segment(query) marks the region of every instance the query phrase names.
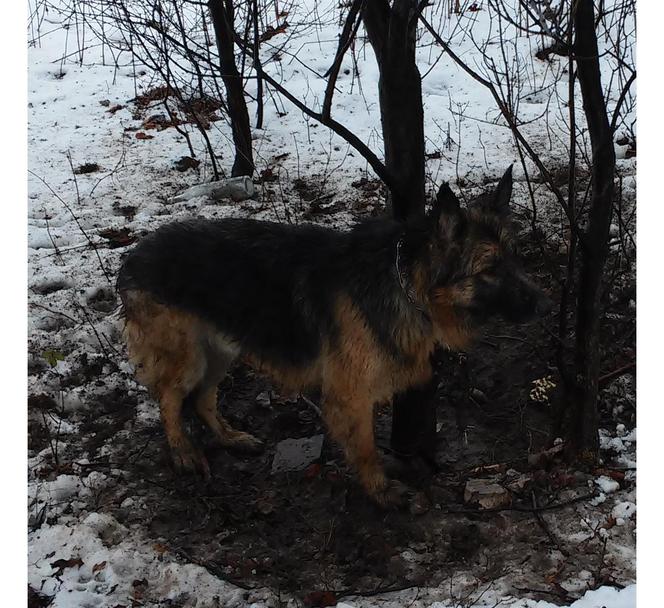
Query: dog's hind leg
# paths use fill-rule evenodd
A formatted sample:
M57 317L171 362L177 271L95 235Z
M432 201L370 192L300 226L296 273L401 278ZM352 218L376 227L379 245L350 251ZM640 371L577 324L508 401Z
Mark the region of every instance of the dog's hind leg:
M224 377L234 358L236 353L229 350L208 355L208 366L205 376L197 388L197 395L195 403L195 408L198 415L213 433L220 445L233 449L250 453L260 452L263 448L263 442L250 434L234 429L220 413L217 406L218 385Z
M195 406L197 414L213 433L218 441L222 446L250 453L255 453L260 452L263 448L263 442L252 435L248 433L234 429L219 412L217 406L217 387L216 386L206 388L200 392L197 398Z
M183 427L182 412L183 400L203 378L205 370L205 355L200 343L200 322L191 314L156 302L149 294L138 291L122 292L126 318L125 335L131 359L136 366L139 379L150 388L158 399L161 418L176 469L200 470L206 478L209 474L208 465L203 455L194 448Z

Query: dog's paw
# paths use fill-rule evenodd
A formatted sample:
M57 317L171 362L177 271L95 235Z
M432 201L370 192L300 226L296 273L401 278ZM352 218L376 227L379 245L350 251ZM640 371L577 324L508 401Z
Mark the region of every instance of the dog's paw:
M171 450L172 457L175 469L179 473L199 473L206 481L210 479L211 475L210 468L207 460L201 452L191 446L186 446Z
M410 487L395 479L388 479L385 487L381 490L377 491L372 494L372 498L381 508L388 509L400 509L406 507L408 503L409 496L415 493Z
M265 449L265 445L263 441L248 433L238 432L232 439L225 442L225 446L228 448L241 453L250 454L259 454Z

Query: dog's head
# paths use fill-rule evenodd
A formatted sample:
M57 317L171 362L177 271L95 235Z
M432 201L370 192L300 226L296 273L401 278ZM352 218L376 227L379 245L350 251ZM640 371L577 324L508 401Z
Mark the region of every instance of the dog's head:
M550 299L525 275L514 238L509 204L512 192L512 171L510 167L492 192L479 196L464 209L448 185L444 184L440 189L429 218L433 241L438 251L436 266L433 270L430 297L436 316L445 315L451 310L471 326L480 324L496 314L512 322L524 322L550 308Z

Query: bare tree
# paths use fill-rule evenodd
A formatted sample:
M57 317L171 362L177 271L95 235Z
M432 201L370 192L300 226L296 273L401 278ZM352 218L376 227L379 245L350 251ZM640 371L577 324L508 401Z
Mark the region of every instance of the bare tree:
M422 5L416 0L393 0L391 6L388 0L376 0L363 3L362 15L367 34L375 54L379 69L379 96L384 149L385 165L392 178L391 197L392 211L395 218L403 220L410 216L424 211L425 193L425 151L421 78L415 59L417 18Z
M242 80L235 62L235 28L234 9L232 0L209 0L208 4L216 36L221 74L226 88L228 112L230 118L236 154L232 169L232 176L252 175L254 171L250 124ZM254 1L249 13L257 20L258 12Z
M600 371L600 321L602 314L602 281L608 251L609 233L614 203L614 182L616 161L613 140L613 132L609 121L602 87L593 0L577 0L573 12L574 34L574 52L592 150L592 190L587 229L580 234L581 256L573 370L570 374L563 414L562 429L571 446L585 459L595 462L599 454L597 397Z
M470 2L447 3L444 8L419 0L355 0L334 9L339 13L339 40L328 70L320 76L326 81L322 101L301 99L280 76L277 57L287 52L287 43L271 45L271 59L260 53L271 36L286 31L285 11L274 3L273 22L265 17L270 0L211 0L205 5L195 0L126 3L122 0L105 3L98 0L86 0L108 19L109 10L121 35L122 51L132 53L159 73L183 104L196 90L198 98L208 94L219 99L230 122L235 152L232 174L252 173L254 164L246 99L254 96L257 104L257 126L263 123L263 97L285 100L310 118L329 128L357 151L387 187L392 216L401 221L425 211L425 145L421 77L416 58L419 44L435 44L493 96L501 121L512 134L531 197L531 224L534 234L542 235L533 186L536 171L564 215L559 230L567 246L567 267L562 274L551 264L552 277L559 282L561 295L556 343L557 361L566 389L559 421L576 453L597 454L597 397L602 286L614 199L615 160L612 139L618 128L634 141L632 86L636 77L630 36L623 35L633 21L634 0L618 0L595 16L592 0L491 0L482 7ZM378 88L383 146L382 157L332 113L343 58L366 33L380 72ZM421 387L395 398L392 443L396 451L432 453L435 442L435 416L431 387ZM539 117L523 118L524 87L536 81L535 61L546 61L548 77L537 92L547 99L546 108ZM567 150L565 179L558 178L560 159L550 159L527 135L533 121L544 121L546 138ZM456 49L455 35L472 40L479 63L470 65ZM474 16L479 9L490 11L490 34L476 36ZM516 46L521 35L542 41L539 51L526 58ZM456 22L447 40L434 25L432 16ZM601 85L598 36L602 42L603 63L610 63L609 84ZM195 110L192 114L204 138L216 174L215 153ZM579 85L583 99L584 117L577 110L574 95ZM208 30L211 22L216 36L216 52ZM316 3L310 16L313 23L319 19ZM537 236L544 254L546 237ZM559 113L553 120L548 116L551 107ZM591 179L579 178L587 167ZM566 99L557 84L566 84ZM621 231L628 226L619 215ZM620 91L611 98L606 91Z
M533 200L532 219L535 230L537 212L526 159L532 162L562 210L567 222L567 270L559 279L561 290L558 333L556 340L557 362L565 390L558 412L557 430L566 438L570 455L594 462L599 452L597 403L601 353L600 336L603 305L603 281L610 239L610 228L615 200L616 163L613 138L619 124L633 136L633 121L628 121L634 105L631 87L637 75L633 67L633 37L619 38L615 31L625 33L626 25L634 16L634 4L629 0L615 3L612 23L603 24L606 14L595 17L592 0L562 2L519 0L517 18L512 5L500 0L491 0L488 5L495 28L493 39L475 40L472 25L463 30L481 51L482 65L471 65L455 52L452 40L445 40L423 15L420 19L434 39L468 75L491 92L501 116L512 133ZM520 89L527 70L511 47L518 32L541 37L542 47L535 55L542 60L551 62L551 53L565 58L553 80L554 86L567 74L567 98L559 99L556 87L549 87L547 94L556 97L556 107L567 107L568 113L555 124L547 122L548 137L568 139L567 180L563 183L556 179L555 170L526 135L527 124L519 117ZM597 35L601 29L606 40L606 53L613 62L609 87L603 87ZM580 125L575 106L575 84L579 82L587 131ZM589 167L590 179L583 186L577 179L579 161ZM609 91L618 88L610 120L608 109ZM574 331L570 348L568 315L575 315ZM499 49L497 59L489 44ZM586 136L590 143L590 154L586 150Z

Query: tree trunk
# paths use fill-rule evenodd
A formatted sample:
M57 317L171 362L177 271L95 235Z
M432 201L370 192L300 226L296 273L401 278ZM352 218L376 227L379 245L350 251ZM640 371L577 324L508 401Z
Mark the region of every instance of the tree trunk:
M392 181L388 203L394 217L402 221L414 215L424 214L425 194L425 171L423 113L420 75L415 58L415 42L418 2L414 0L394 0L391 7L388 0L369 0L363 4L362 17L369 40L374 50L379 68L379 97L386 169ZM422 455L432 460L435 453L436 425L436 414L433 383L428 386L417 387L395 396L393 403L391 446L398 453L406 455Z
M412 215L424 212L425 192L425 172L423 110L420 75L415 58L415 41L418 3L414 0L394 0L391 9L387 0L371 0L364 4L362 18L371 44L375 53L379 69L379 98L386 167L393 180L389 202L395 219L403 220Z
M232 176L253 175L254 168L249 117L244 95L242 80L235 63L234 48L234 16L232 0L209 0L208 4L213 22L220 62L221 75L226 89L227 103L235 150L235 157L232 169Z
M420 387L414 387L402 393L395 395L393 402L393 411L390 443L392 448L397 454L409 456L415 455L425 458L428 462L433 462L435 458L437 417L435 403L435 393L436 385L433 380L429 383Z
M587 230L580 237L581 264L580 269L572 382L566 401L562 421L562 431L575 455L590 463L597 461L599 449L597 396L600 365L600 321L602 314L602 280L608 252L609 231L612 217L614 189L615 157L612 132L608 118L602 87L594 15L593 0L578 0L574 16L575 42L574 51L576 58L578 79L581 87L584 111L587 121L592 150L592 191Z

